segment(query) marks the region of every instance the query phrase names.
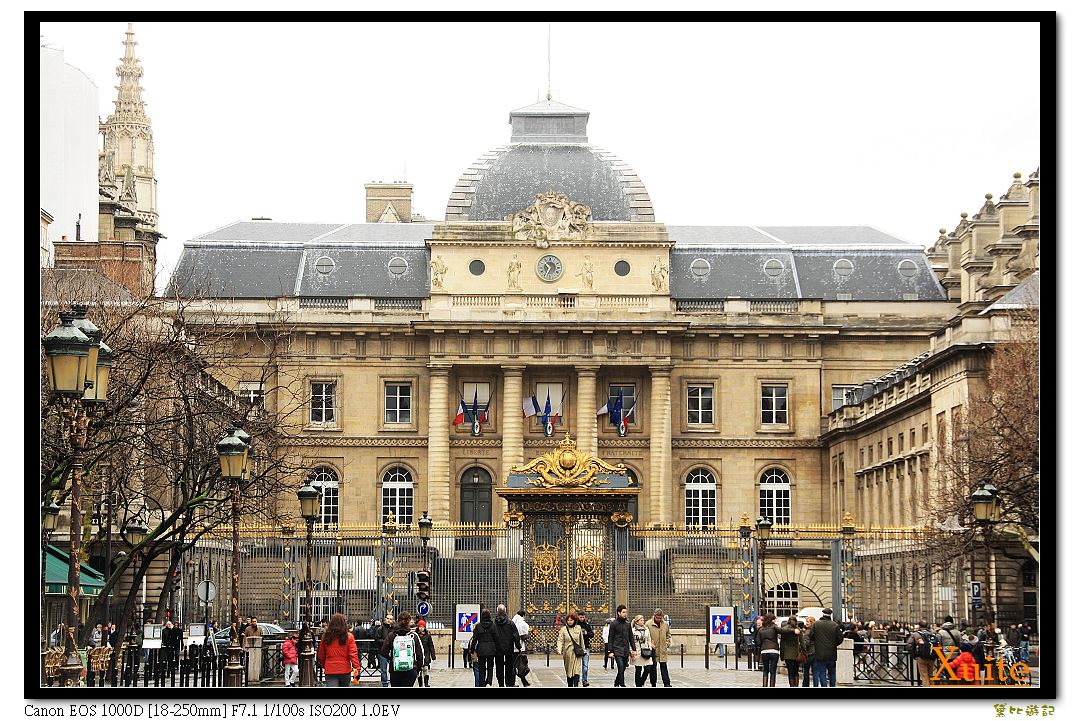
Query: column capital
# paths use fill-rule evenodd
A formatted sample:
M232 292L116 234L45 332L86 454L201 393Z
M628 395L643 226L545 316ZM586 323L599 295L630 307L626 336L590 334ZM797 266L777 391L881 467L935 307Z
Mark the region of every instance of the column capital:
M438 363L429 363L427 366L429 373L433 375L437 375L448 374L452 368L452 364Z
M527 366L524 365L506 365L501 367L504 375L522 375Z
M651 364L647 367L652 375L659 375L670 374L673 369L673 364L667 364L659 365Z
M577 364L576 367L578 375L584 375L589 374L594 375L598 373L601 366L598 364L591 364L587 365Z

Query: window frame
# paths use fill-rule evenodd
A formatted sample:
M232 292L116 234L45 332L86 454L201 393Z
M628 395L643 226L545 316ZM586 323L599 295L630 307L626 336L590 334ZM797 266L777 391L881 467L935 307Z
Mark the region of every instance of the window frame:
M708 527L717 525L720 485L717 474L709 467L701 465L694 465L683 477L684 525L689 526L697 526ZM695 510L696 521L691 519L691 509ZM691 480L708 476L709 481ZM711 500L711 509L707 508L707 503ZM705 495L711 492L711 498Z
M782 465L770 464L759 472L757 481L758 495L758 515L768 518L776 525L791 525L793 516L793 484L790 473ZM780 520L776 515L778 497L774 495L780 491L786 491L786 520ZM767 474L782 475L786 480L782 483L764 482ZM765 514L766 501L771 504L770 515ZM767 501L763 494L768 493L775 494ZM775 490L765 491L770 486L779 487Z
M860 388L860 385L842 384L837 384L833 383L831 387L832 398L830 412L836 411L838 409L843 406L845 393L848 391ZM836 395L837 389L841 389L840 402L838 405Z
M341 511L341 478L336 468L326 462L320 462L313 467L308 475L308 483L320 491L319 508L319 517L315 525L324 529L335 528L340 525ZM333 489L332 515L334 520L327 520L328 510L326 489ZM319 479L315 476L321 472L325 472L325 474L331 476L332 480Z
M422 394L420 388L420 378L415 375L395 375L379 375L378 380L380 390L379 401L378 430L390 432L413 432L418 431L419 418L421 414L417 404ZM411 387L411 419L407 422L387 422L387 388L392 385L407 385Z
M402 463L395 463L385 467L380 475L379 488L380 507L378 522L383 523L387 516L387 509L388 492L395 491L394 507L395 525L411 525L415 519L416 484L414 473L412 469ZM403 471L408 480L402 480L388 479L389 475L398 470ZM407 507L409 513L405 514L400 512L403 506ZM402 516L406 516L406 520L402 520Z
M385 425L411 425L414 411L413 404L414 396L412 383L408 381L383 381L383 419ZM390 403L391 397L390 388L404 388L408 390L407 394L403 395L399 392L395 393L393 397L396 408L390 409ZM408 398L408 408L402 410L400 400L406 397ZM397 420L391 420L388 416L392 413L397 414ZM408 413L406 420L400 419L403 413Z
M569 384L564 380L546 380L542 379L532 381L533 394L540 408L539 412L530 418L530 427L533 432L544 433L542 420L544 404L547 398L547 391L541 394L541 387L560 386L560 395L563 405L562 412L553 426L557 429L563 427L567 409L568 390ZM553 398L553 414L556 409L558 401Z
M322 375L313 375L305 378L307 397L307 423L305 427L307 430L322 431L338 431L342 430L341 421L341 416L343 412L342 394L342 376ZM315 397L314 384L330 384L334 387L333 402L334 418L330 421L317 421L313 420Z
M261 409L265 409L265 402L266 398L263 380L257 380L255 381L238 381L236 394L242 402L252 407L257 407ZM257 401L249 399L248 395L257 393Z
M627 422L627 433L642 433L642 427L638 422L639 412L635 405L642 403L638 390L640 384L636 381L607 380L604 385L606 389L606 400L609 410L606 422L597 425L602 425L601 433L618 435L617 427L613 420L610 411L612 405L618 396L617 388L633 388L633 402L628 405L634 409ZM626 401L627 397L625 391L623 395L624 411L628 409ZM612 394L611 389L616 387L616 392Z
M486 387L486 397L481 397L477 392L478 413L483 414L484 406L491 397L493 384L490 380L459 380L460 388L460 400L464 400L466 408L464 416L465 420L461 427L471 432L471 428L473 421L471 404L472 394L468 393L469 385L475 386L478 390L480 386ZM494 403L488 410L487 422L481 425L488 430L493 427Z
M793 407L792 400L794 396L794 384L793 379L787 378L764 377L757 379L757 429L759 433L790 433L794 431L793 416ZM786 388L784 411L786 419L782 422L767 422L763 421L765 395L765 387L782 387ZM774 408L771 412L775 414L778 411Z
M715 379L683 378L682 383L682 396L684 400L684 412L682 416L682 431L687 432L712 432L717 430L718 426L717 418L718 414L717 407L719 382ZM691 421L691 390L708 388L711 395L710 419L706 421L695 422ZM696 412L704 413L699 407Z

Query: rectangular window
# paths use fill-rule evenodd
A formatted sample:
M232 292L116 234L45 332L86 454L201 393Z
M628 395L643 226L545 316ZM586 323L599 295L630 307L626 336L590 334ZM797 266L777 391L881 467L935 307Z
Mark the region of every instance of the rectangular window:
M556 427L563 426L563 417L564 385L560 382L537 382L535 386L535 397L540 410L532 419L535 430L543 431L543 420L544 410L550 397L550 418Z
M910 437L909 448L913 450L916 446L916 432L914 428L910 428Z
M892 457L894 454L894 446L892 437L889 437L887 441L888 457Z
M865 456L864 449L860 448L859 453L859 467L861 468L865 467Z
M897 436L898 448L898 452L903 453L904 451L905 437L905 433L901 433Z
M762 384L761 389L761 423L785 425L788 423L788 384Z
M337 525L339 517L339 489L336 483L332 484L323 484L321 487L321 496L320 500L321 504L320 512L321 516L321 523L324 528Z
M238 395L243 403L252 406L262 408L264 403L263 385L261 381L243 381L238 384Z
M475 397L477 408L477 413L482 417L490 398L490 384L486 382L464 382L462 388L462 399L464 400L466 409L465 416L465 424L470 428L474 420L473 407L473 401ZM485 423L490 424L492 415L490 409Z
M614 413L610 412L614 409L620 392L622 393L622 415L628 425L634 425L636 421L636 385L620 385L610 384L609 389L608 406L609 412L608 416L610 425L616 426L618 422Z
M922 424L922 443L925 447L929 440L929 424Z
M336 381L311 381L311 401L310 420L312 424L331 425L336 424Z
M713 425L713 385L689 385L687 389L687 423L693 425Z
M832 385L832 405L831 410L835 411L845 403L845 394L849 391L853 390L859 387L854 385Z
M411 383L385 383L385 423L412 423Z

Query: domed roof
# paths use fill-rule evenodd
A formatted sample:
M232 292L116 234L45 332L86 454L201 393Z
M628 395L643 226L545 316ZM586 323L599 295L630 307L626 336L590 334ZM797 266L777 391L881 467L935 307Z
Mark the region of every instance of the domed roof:
M655 222L654 213L650 198L641 180L631 168L612 154L589 144L586 132L589 112L549 100L510 112L511 142L484 154L465 171L453 189L446 210L446 221L502 221L509 215L531 206L537 194L554 191L592 208L592 221Z

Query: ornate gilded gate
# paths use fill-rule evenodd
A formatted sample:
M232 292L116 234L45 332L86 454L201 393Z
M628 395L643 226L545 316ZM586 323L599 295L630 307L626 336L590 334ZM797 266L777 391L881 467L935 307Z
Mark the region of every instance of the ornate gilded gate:
M570 611L585 611L595 621L612 616L617 603L626 601L626 528L631 519L626 504L639 493L621 465L612 465L578 450L568 434L553 451L520 467L511 467L504 486L496 491L508 501L509 509L504 518L510 526L521 528L522 557L520 583L520 600L535 631L533 641L543 645L554 642L558 619Z

